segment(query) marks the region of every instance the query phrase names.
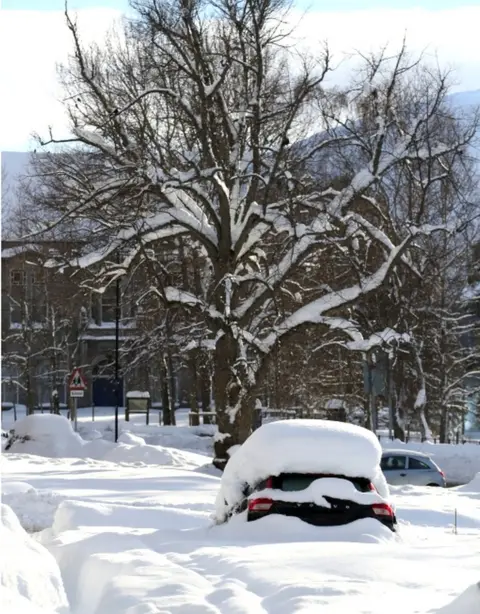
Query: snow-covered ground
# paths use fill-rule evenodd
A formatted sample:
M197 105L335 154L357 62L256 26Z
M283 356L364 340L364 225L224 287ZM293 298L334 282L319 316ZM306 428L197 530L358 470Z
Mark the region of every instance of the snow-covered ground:
M163 446L202 454L208 456L213 456L213 438L216 428L212 425L203 425L192 428L188 427L188 409L177 409L177 427L159 427L157 418L158 410L151 410L149 427L145 423L145 416L133 414L129 423L124 420L124 410L121 409L119 422L120 442L130 446L130 458L126 459L125 450L120 453L125 460L144 462L163 462L155 457L156 451L149 448L135 449L134 445L144 443L148 446ZM412 441L406 444L397 440L393 441L381 437L380 443L384 449L400 449L404 447L422 452L430 456L446 474L447 482L454 485L468 483L480 470L480 443L444 444L423 443ZM113 442L114 436L114 427L113 408L95 408L95 420L92 422L92 408L79 408L78 431L82 438L89 441L102 440ZM2 429L9 430L14 422L13 410L2 412ZM19 420L25 416L25 406L18 405L17 416ZM119 452L113 451L111 461L116 460L115 455ZM151 458L147 459L147 451L151 452ZM99 448L104 444L96 443ZM96 454L92 453L96 458L100 452Z
M275 516L248 524L239 519L217 527L211 521L221 477L209 466L210 427L166 429L145 426L139 420L122 426L122 443L116 446L102 437L109 420L95 422L95 430L80 419L80 430L86 438L81 440L62 426L62 444L53 445L41 425L35 424L36 441L18 442L2 455L2 552L2 587L0 611L10 614L144 614L165 613L204 614L309 613L340 614L344 612L375 614L400 608L410 614L477 614L480 610L479 568L480 518L480 475L468 485L446 490L412 487L391 488L401 528L396 536L375 521L361 521L348 527L316 528L299 521ZM457 534L453 528L455 508L457 512Z

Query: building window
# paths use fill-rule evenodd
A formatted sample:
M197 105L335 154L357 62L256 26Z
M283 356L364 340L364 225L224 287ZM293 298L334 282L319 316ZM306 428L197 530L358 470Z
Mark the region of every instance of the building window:
M102 322L114 322L116 318L116 284L114 283L105 290L101 297L101 318Z
M12 286L24 286L26 281L26 275L25 271L21 270L12 270L10 273L10 281Z

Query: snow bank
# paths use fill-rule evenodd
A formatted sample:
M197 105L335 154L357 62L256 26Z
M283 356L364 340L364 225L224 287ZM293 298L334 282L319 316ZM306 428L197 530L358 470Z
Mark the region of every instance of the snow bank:
M2 522L0 526L0 532L3 555L0 562L1 570L1 594L2 612L10 614L66 614L68 607L67 599L63 586L59 568L53 556L41 545L35 541L25 532L11 508L1 503L1 512Z
M245 542L257 545L308 542L316 543L321 542L347 542L366 543L399 542L398 536L377 520L369 518L359 520L345 525L328 527L317 527L304 522L300 518L277 515L270 515L253 522L246 523L246 514L242 513L233 517L230 522L218 525L210 529L207 537L214 542L240 543Z
M193 427L187 426L165 426L138 424L132 423L128 424L128 428L121 428L121 437L137 436L144 440L148 445L157 445L189 451L213 457L213 437L217 430L216 425L202 425ZM86 438L83 431L86 425L82 425L81 433L82 437ZM121 439L125 443L129 443L127 440Z
M150 445L139 435L127 432L122 433L117 444L97 436L87 442L78 434L73 431L71 424L65 417L52 414L38 414L25 417L15 422L8 452L60 458L89 458L118 463L137 463L170 466L199 468L208 462L204 455L196 453L159 445ZM194 437L202 439L199 435Z
M469 443L454 445L456 444L436 444L428 442L411 442L405 443L398 440L390 441L385 441L381 441L382 446L385 450L394 449L400 449L413 450L424 453L431 457L440 468L445 472L446 476L447 482L459 484L464 484L473 479L476 473L480 472L480 445Z
M471 494L480 494L480 473L479 471L470 482L462 486L457 487L454 489L458 492L463 492Z
M269 476L274 476L286 472L323 473L367 478L373 480L381 496L388 496L388 488L379 467L381 455L381 447L375 435L366 429L350 424L332 421L295 419L268 423L256 430L228 461L223 474L216 505L216 522L223 522L231 509L239 503L243 496L243 490L246 485L253 486Z
M53 535L59 535L63 532L88 527L95 527L98 531L98 527L119 527L137 530L144 529L155 529L165 531L191 529L201 525L210 526L211 522L207 511L201 512L189 509L185 510L160 505L150 506L118 504L65 500L58 506L51 529Z
M15 482L6 482L2 480L1 488L2 494L2 503L8 505L16 515L20 524L27 532L31 533L41 531L51 526L53 522L55 512L60 502L64 500L63 496L51 491L41 492L37 490L27 483Z
M99 457L94 455L91 444L85 444L84 453L93 458L100 458L109 462L124 463L139 463L178 467L199 467L206 464L207 460L204 456L191 452L160 446L147 445L140 437L129 434L121 437L118 444L110 447ZM132 443L122 443L128 441Z
M13 426L13 434L8 451L60 458L82 456L83 439L74 432L70 423L64 416L52 414L34 414L16 421Z
M478 614L480 611L480 582L472 585L468 588L460 595L449 604L437 611L436 614Z

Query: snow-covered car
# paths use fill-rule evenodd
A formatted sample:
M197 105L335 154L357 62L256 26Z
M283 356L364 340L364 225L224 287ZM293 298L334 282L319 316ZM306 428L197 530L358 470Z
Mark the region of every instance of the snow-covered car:
M216 504L216 521L221 524L237 514L244 514L249 522L273 514L294 516L310 524L321 526L343 525L366 518L375 519L394 531L396 523L395 510L389 499L388 487L380 467L381 448L375 435L362 427L334 421L297 419L269 423L260 427L233 454L225 467Z

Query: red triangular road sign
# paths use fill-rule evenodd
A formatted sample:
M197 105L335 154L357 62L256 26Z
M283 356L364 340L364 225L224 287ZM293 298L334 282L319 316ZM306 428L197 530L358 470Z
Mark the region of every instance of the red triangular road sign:
M75 368L70 378L69 387L70 390L85 390L87 386L84 378L79 368Z

